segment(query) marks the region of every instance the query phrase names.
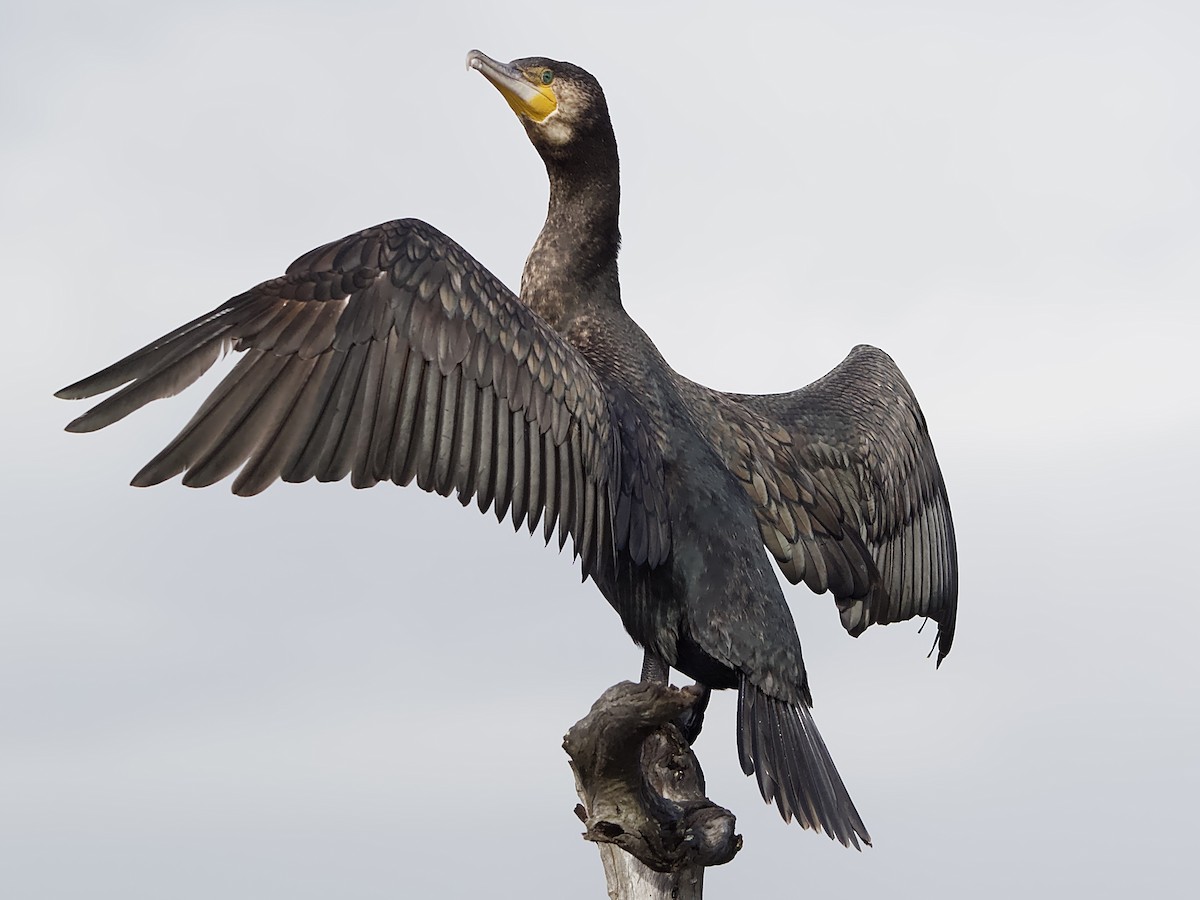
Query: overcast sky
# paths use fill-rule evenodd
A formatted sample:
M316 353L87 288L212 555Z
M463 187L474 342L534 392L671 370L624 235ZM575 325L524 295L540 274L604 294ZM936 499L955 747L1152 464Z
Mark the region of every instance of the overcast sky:
M545 172L505 102L463 59L473 46L501 59L538 54L581 63L605 85L622 154L624 302L678 370L713 387L744 391L789 390L822 375L859 341L883 346L907 373L929 421L954 506L963 573L957 643L939 672L925 656L933 636L909 622L848 639L830 599L787 588L806 652L818 723L877 845L861 855L782 822L736 765L732 695L718 697L698 747L713 799L736 811L746 849L708 877L709 896L921 897L1190 896L1197 881L1200 722L1196 558L1200 406L1195 368L1200 282L1200 13L1188 2L638 3L6 3L0 5L0 239L5 287L0 570L0 895L28 900L604 896L596 850L582 841L561 735L610 683L637 676L640 655L594 587L580 584L569 559L442 498L388 486L284 485L246 501L220 487L131 489L127 480L177 432L215 379L95 435L64 435L62 426L83 409L50 394L267 277L313 246L386 219L415 215L448 232L513 287L545 211Z

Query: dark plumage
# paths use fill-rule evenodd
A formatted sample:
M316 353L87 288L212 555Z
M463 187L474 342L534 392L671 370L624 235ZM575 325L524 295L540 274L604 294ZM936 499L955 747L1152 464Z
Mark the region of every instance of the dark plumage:
M253 495L275 481L351 479L357 488L388 480L458 497L550 536L571 537L582 564L647 655L647 673L676 668L709 686L739 690L738 743L742 765L784 815L855 846L869 838L810 716L811 697L796 630L763 544L789 579L833 594L851 635L875 624L928 615L939 623L939 663L953 639L957 591L955 542L946 493L921 411L903 376L886 353L861 345L825 378L792 393L756 397L716 392L674 373L622 306L617 267L619 187L617 148L603 94L595 79L574 65L527 58L504 66L474 51L467 59L503 92L545 162L551 186L548 217L525 266L519 299L453 241L422 221L398 219L305 253L279 278L263 283L57 395L77 399L122 387L67 428L92 431L188 386L230 346L244 355L179 435L135 476L134 485L153 485L181 473L187 486L211 485L240 468L233 491Z

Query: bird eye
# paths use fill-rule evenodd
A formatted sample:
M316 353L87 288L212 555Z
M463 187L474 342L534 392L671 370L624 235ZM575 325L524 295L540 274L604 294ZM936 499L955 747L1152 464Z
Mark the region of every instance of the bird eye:
M554 75L553 71L549 69L544 69L541 75L541 82L545 85L550 85L554 79Z

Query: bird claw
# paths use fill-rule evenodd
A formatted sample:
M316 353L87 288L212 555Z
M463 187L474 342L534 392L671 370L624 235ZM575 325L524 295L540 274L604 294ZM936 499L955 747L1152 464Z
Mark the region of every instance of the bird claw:
M702 690L695 703L677 720L677 724L689 746L693 745L700 735L703 725L705 713L711 697L712 689L697 682L695 686Z

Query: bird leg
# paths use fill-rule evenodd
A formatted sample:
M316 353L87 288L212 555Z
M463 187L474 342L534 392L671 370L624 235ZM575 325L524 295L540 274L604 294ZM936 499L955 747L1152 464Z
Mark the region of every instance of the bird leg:
M649 650L645 649L640 679L641 683L656 683L665 684L669 682L670 667L661 657Z
M676 723L690 746L695 743L701 733L705 713L711 697L711 688L696 681L695 687L700 689L701 693L695 703L687 709ZM662 658L649 650L645 650L640 682L646 683L668 684L670 668Z

